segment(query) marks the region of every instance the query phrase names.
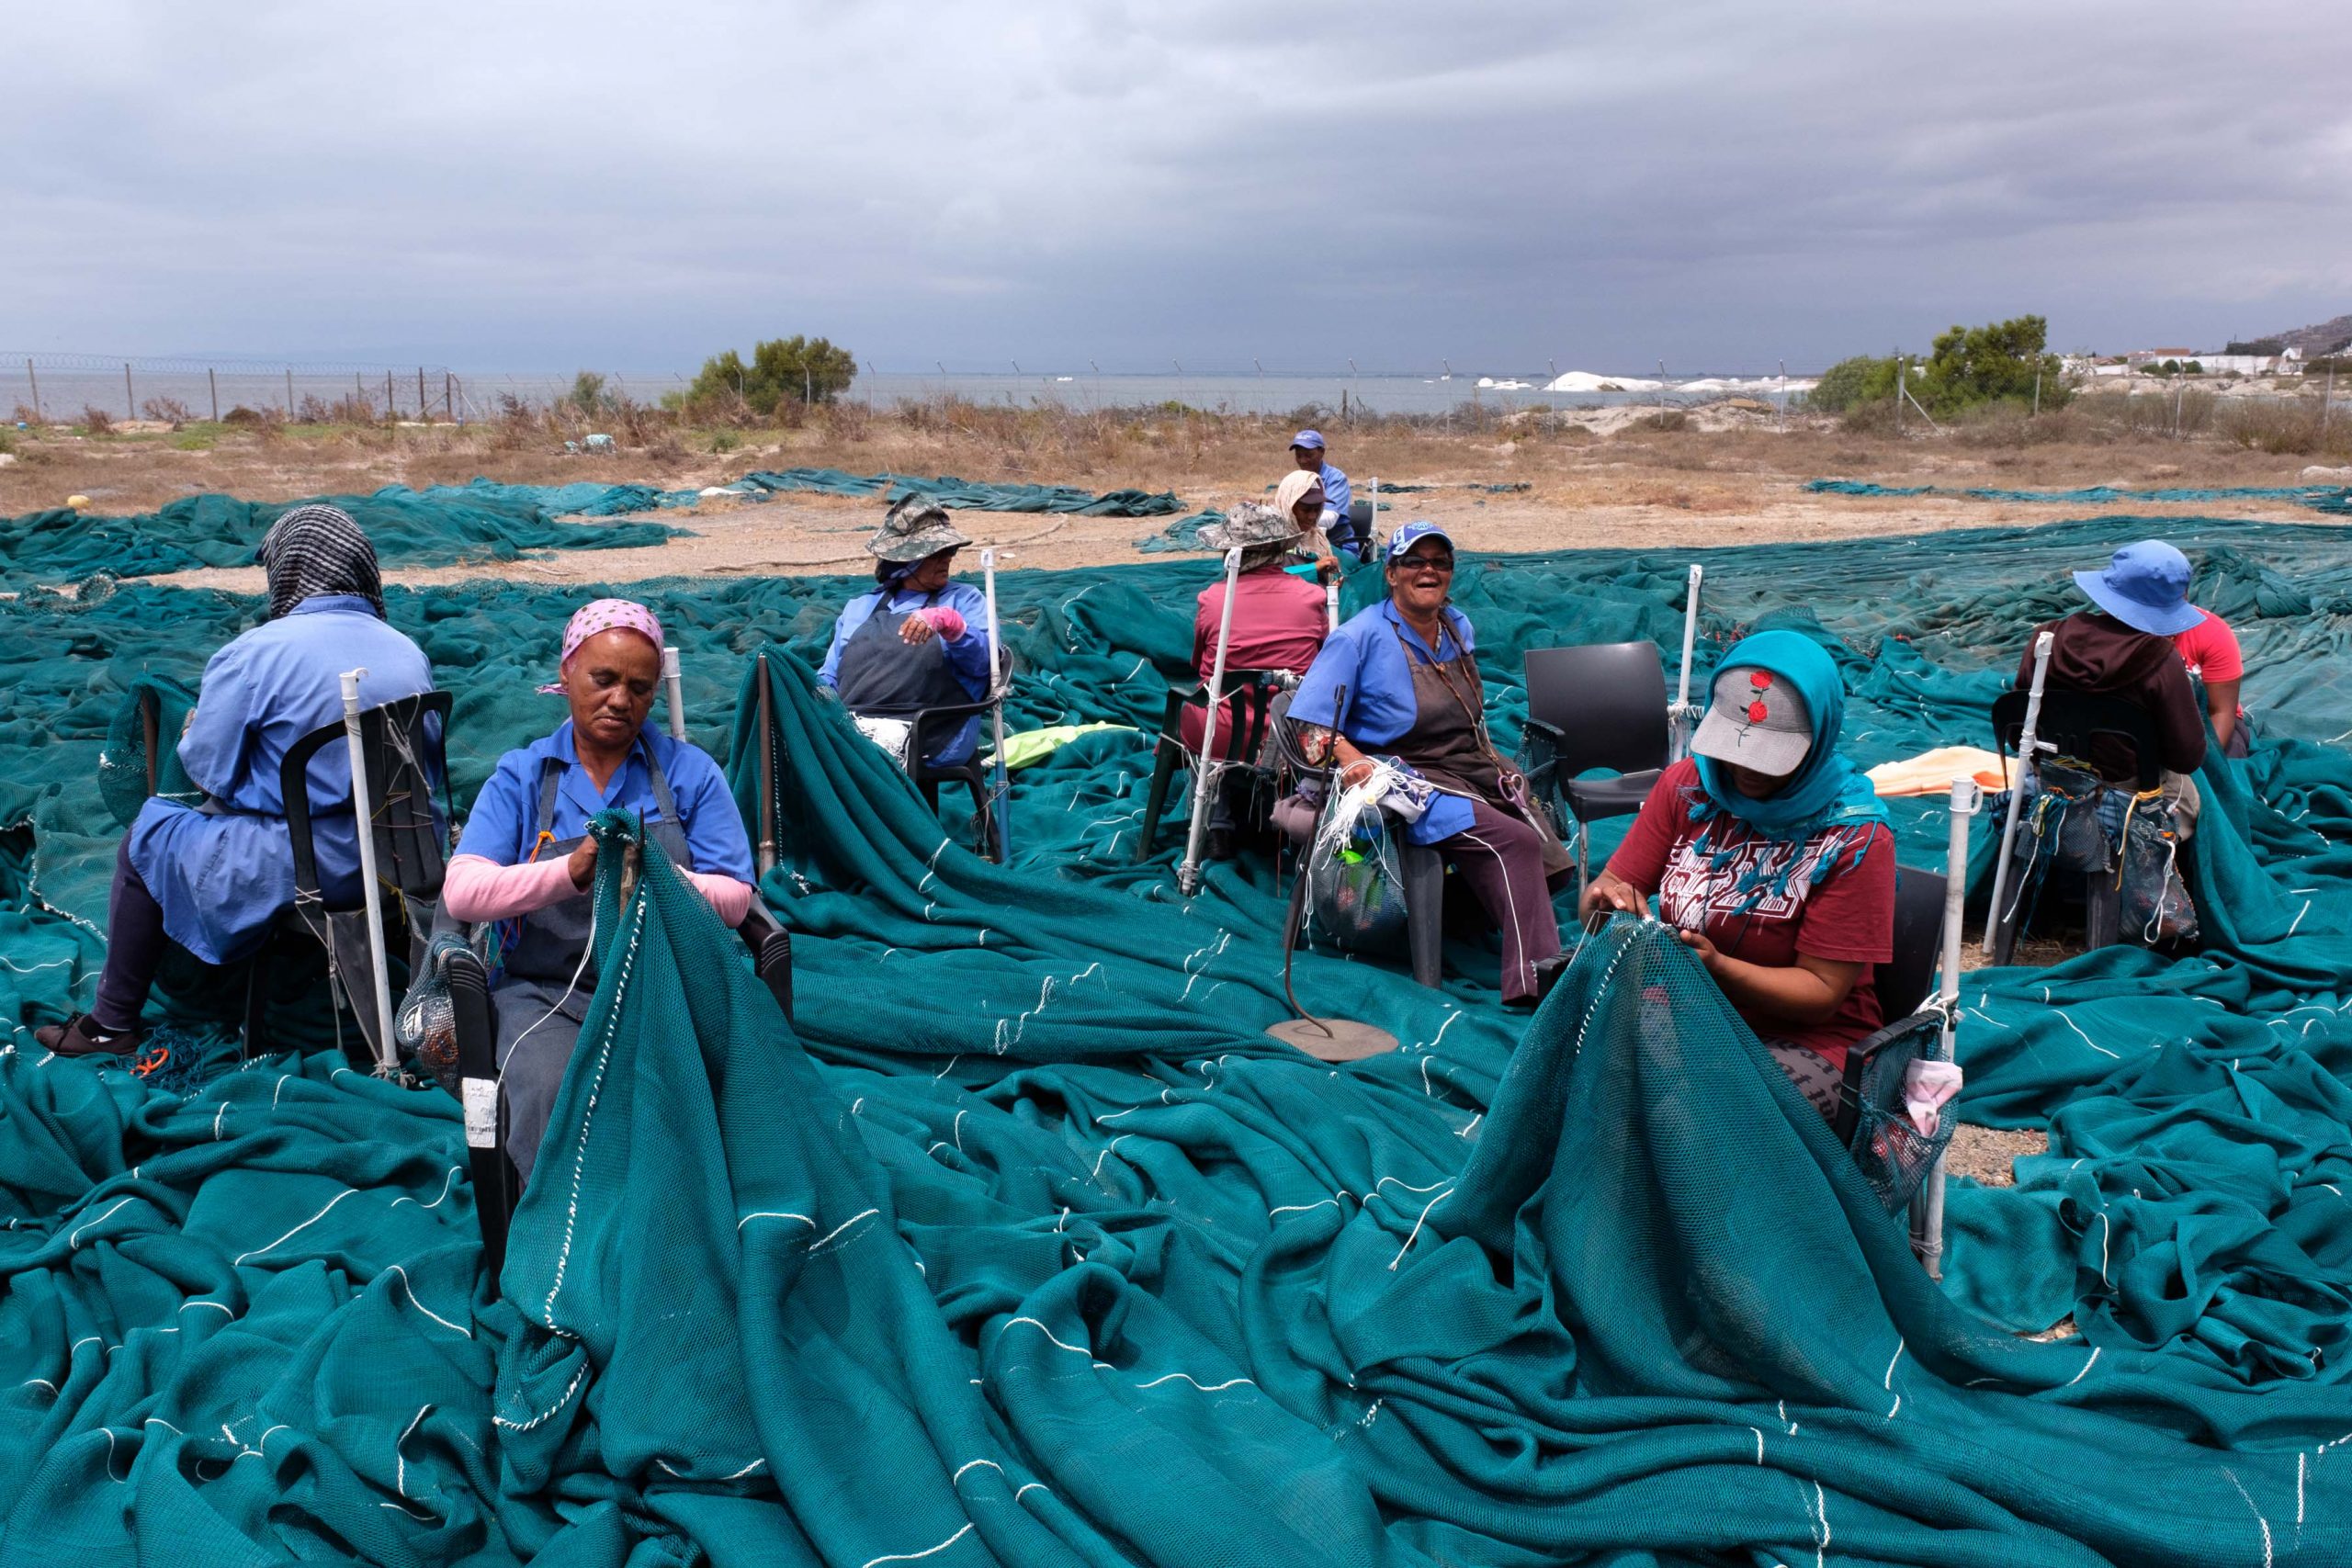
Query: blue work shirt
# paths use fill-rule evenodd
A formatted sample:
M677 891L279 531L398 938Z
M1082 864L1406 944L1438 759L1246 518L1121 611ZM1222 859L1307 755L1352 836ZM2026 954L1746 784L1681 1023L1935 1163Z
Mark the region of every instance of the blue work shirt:
M507 751L481 788L466 823L458 852L507 866L529 862L536 848L543 762L551 757L563 761L550 829L556 842L582 836L590 818L608 808L642 812L648 826L662 818L646 757L657 761L668 782L695 871L755 883L750 841L731 793L715 760L697 747L649 726L641 730L627 759L601 793L578 760L572 722L568 717L552 734L527 747Z
M949 668L973 702L984 699L989 691L988 607L984 593L966 583L950 581L935 595L902 588L888 592L889 614L902 614L928 607L951 608L964 616L965 636L955 640L941 639ZM838 665L848 640L883 604L886 591L877 589L852 599L838 617L831 645L817 675L820 685L838 690ZM929 759L935 766L954 765L971 756L977 746L978 719L967 720L951 740Z
M1349 516L1352 497L1351 483L1343 471L1327 462L1320 467L1319 475L1327 506L1337 513L1337 521L1327 532L1333 544L1363 558L1371 543L1371 530L1366 530L1360 537Z
M216 814L160 797L148 799L129 831L130 863L162 908L166 934L205 963L224 964L249 953L295 897L293 857L279 781L283 758L300 739L343 718L340 674L361 666L360 703L369 708L434 689L429 660L411 639L379 618L365 598L318 594L232 640L211 657L176 753L188 776L220 809ZM323 893L335 903L358 897L358 856L348 750L332 743L316 753L306 772L313 812L340 807L339 815L313 816L313 847Z
M1399 636L1437 663L1475 649L1475 637L1469 620L1451 606L1442 610L1438 649L1431 649L1397 613L1392 601L1385 599L1350 618L1331 633L1292 699L1289 718L1338 730L1363 751L1377 753L1409 733L1419 716L1410 658ZM1409 842L1429 845L1472 828L1476 816L1468 799L1439 792L1423 816L1406 829ZM1345 707L1334 712L1340 687L1345 686Z

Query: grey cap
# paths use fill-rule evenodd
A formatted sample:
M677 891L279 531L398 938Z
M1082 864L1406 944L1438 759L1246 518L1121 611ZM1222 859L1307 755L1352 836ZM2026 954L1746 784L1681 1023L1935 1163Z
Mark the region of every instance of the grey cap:
M910 494L892 504L881 526L865 547L870 554L895 564L919 561L944 550L967 546L972 542L954 526L949 512L926 496Z
M1814 745L1809 710L1791 681L1776 672L1751 666L1732 666L1718 672L1713 682L1711 705L1691 739L1691 753L1774 777L1792 774L1801 767Z
M1203 525L1197 533L1203 547L1219 551L1277 543L1292 543L1300 536L1299 526L1271 505L1256 502L1242 502L1226 513L1222 521Z

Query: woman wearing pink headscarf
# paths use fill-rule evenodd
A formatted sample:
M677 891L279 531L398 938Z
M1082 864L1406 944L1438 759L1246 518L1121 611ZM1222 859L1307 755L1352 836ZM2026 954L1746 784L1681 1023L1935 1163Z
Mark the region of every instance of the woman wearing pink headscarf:
M508 1150L526 1182L595 983L591 897L596 847L585 829L590 818L611 808L641 815L647 830L728 925L742 921L753 895L751 849L741 818L720 770L708 754L647 724L660 680L662 631L658 618L640 604L599 600L575 613L565 632L558 682L541 690L565 697L571 716L542 741L506 753L475 801L444 884L443 908L453 919L492 928L492 1003L499 1021L499 1058L509 1127Z

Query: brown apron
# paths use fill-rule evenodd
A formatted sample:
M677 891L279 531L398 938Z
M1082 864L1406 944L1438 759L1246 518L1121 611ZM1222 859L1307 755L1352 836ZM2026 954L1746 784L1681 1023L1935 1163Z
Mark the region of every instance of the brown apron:
M1482 800L1494 808L1528 823L1539 835L1544 875L1548 878L1574 869L1574 859L1551 829L1526 804L1524 781L1515 769L1507 768L1490 741L1483 716L1483 684L1472 656L1458 648L1453 659L1433 662L1398 628L1394 628L1408 660L1417 710L1412 728L1391 746L1394 752L1445 791Z

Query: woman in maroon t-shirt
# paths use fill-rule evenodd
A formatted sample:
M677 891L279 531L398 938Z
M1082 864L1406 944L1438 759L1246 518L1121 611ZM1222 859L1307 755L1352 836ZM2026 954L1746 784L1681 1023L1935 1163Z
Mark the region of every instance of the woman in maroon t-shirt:
M1585 915L1611 909L1644 916L1650 894L1659 897L1661 919L1675 928L1809 1102L1834 1119L1848 1046L1883 1023L1871 967L1891 958L1895 853L1884 812L1869 784L1836 750L1845 700L1837 667L1821 647L1793 632L1766 632L1733 648L1714 681L1711 708L1693 738L1691 757L1668 768L1654 786L1627 838L1583 898Z

